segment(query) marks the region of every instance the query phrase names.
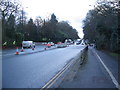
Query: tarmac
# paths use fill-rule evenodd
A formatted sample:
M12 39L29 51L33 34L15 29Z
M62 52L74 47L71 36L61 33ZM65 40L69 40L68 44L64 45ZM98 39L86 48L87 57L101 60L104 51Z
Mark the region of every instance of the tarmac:
M117 90L116 86L114 84L111 79L111 78L103 66L100 62L98 58L96 56L94 52L95 51L95 52L99 52L100 56L101 55L102 59L112 59L107 62L111 62L111 66L113 63L113 62L117 62L115 63L118 64L117 60L116 60L110 56L105 53L103 54L105 55L100 54L104 52L98 51L93 48L89 47L86 57L83 63L81 65L81 61L79 59L75 64L67 74L62 81L58 87L59 88L77 88L81 89L84 88L99 89L97 88L102 89L106 89L108 88L110 90ZM115 71L117 75L118 74L117 72L118 68L117 65L115 65L112 71L114 71ZM116 76L117 80L118 82L118 79ZM108 67L110 66L109 64ZM115 72L111 72L113 73ZM115 69L117 70L114 70Z

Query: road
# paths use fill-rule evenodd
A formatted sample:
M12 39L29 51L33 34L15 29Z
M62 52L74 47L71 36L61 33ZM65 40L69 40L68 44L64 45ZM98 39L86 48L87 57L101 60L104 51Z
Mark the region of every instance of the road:
M85 48L85 46L75 45L71 45L71 46L64 48L60 48L56 49L48 50L41 52L34 53L30 54L18 55L3 55L2 62L2 71L3 71L2 75L2 79L3 83L2 82L3 88L40 88L46 84L49 80L63 68L71 58L75 57L78 53Z

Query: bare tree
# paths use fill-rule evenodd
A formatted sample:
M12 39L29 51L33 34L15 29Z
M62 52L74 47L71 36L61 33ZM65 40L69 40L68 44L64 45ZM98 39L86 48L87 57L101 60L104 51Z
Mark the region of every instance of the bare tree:
M39 26L43 26L44 20L39 16L37 17L36 17L35 21L34 21L36 25L36 26L41 27Z
M2 21L2 29L3 35L5 38L5 33L6 33L5 29L5 25L9 22L11 16L16 14L17 13L19 8L20 8L20 3L19 5L18 1L12 0L2 0L0 3L0 8L1 6L0 10Z

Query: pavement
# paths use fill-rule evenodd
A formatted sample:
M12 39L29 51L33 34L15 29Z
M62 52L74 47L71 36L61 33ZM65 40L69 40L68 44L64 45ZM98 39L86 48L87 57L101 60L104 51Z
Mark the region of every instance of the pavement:
M105 88L111 90L115 90L113 89L117 90L119 88L115 85L120 83L118 82L120 81L118 77L119 77L118 70L118 65L119 61L105 53L106 52L99 51L93 48L94 47L89 47L87 54L87 57L82 65L80 65L81 62L79 61L74 65L66 76L58 87L59 88ZM102 63L100 62L103 61ZM104 62L104 66L103 64ZM107 71L106 69L107 67Z

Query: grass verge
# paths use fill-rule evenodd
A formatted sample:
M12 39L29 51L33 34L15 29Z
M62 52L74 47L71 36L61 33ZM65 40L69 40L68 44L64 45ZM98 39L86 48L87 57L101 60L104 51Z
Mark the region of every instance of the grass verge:
M110 55L115 58L119 60L120 60L120 54L111 52L109 52L109 56Z

